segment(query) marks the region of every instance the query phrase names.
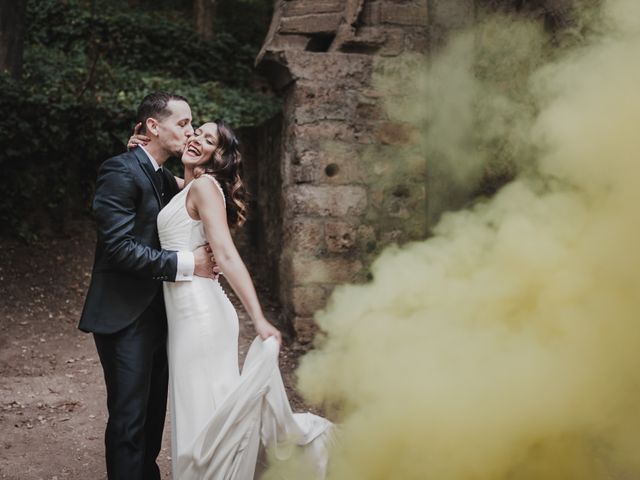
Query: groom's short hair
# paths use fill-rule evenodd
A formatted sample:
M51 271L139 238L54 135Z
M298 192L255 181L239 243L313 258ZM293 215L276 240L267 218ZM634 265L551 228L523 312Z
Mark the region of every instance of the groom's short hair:
M146 120L149 118L154 118L161 120L172 114L167 104L172 100L183 101L188 103L187 99L180 95L160 91L151 93L144 97L137 110L136 119L136 123L142 123L140 133L146 133Z

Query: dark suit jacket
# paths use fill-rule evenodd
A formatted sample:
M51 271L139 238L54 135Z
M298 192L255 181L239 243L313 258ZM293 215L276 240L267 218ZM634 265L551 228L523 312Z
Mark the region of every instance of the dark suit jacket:
M130 151L106 160L99 169L93 206L97 227L97 243L91 281L79 325L80 330L97 333L113 333L128 326L148 307L161 288L163 280L174 281L177 270L177 253L161 250L157 231L156 218L163 204L160 194L153 181L155 173L150 161L142 149L136 148ZM165 176L165 203L178 192L178 186L173 176L163 168Z

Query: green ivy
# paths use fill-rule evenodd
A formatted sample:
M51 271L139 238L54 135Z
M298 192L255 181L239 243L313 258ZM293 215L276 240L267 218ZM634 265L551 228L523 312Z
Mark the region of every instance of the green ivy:
M126 2L96 2L101 7L92 14L89 3L76 0L28 0L23 78L18 81L0 73L0 167L5 177L3 195L0 199L0 222L3 232L30 240L40 231L61 232L70 218L82 211L87 211L91 200L97 167L105 159L123 151L133 126L136 107L145 94L155 90L166 90L186 96L191 103L195 124L222 117L235 127L255 125L274 115L280 107L273 98L254 89L255 78L252 66L259 44L242 42L229 32L221 31L210 43L199 39L183 16L125 9Z

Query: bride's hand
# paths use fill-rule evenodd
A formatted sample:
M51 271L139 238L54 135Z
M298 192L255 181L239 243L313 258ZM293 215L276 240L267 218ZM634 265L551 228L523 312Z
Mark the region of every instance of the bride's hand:
M256 322L255 327L256 331L263 341L272 336L274 336L280 346L282 343L282 337L280 331L265 319Z
M134 128L133 134L129 139L127 145L127 149L131 149L140 145L146 145L150 140L150 138L139 132L142 126L142 123L137 123Z

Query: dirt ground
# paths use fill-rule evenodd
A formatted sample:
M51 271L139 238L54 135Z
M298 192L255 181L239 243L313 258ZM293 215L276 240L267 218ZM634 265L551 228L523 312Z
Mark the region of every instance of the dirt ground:
M82 221L72 229L75 233L64 238L47 239L30 246L11 240L0 240L0 479L15 480L97 480L106 478L103 445L103 436L106 420L106 399L101 368L91 335L81 332L76 328L90 276L95 238L93 227L89 221ZM297 411L307 411L307 406L291 388L295 383L295 368L306 347L290 342L283 346L280 357L281 369L293 408ZM249 320L230 290L225 288L237 307L240 319L240 352L241 358L255 335ZM170 478L170 426L168 413L163 448L159 460L164 479ZM272 322L278 318L279 310L272 304L262 302L267 316Z

